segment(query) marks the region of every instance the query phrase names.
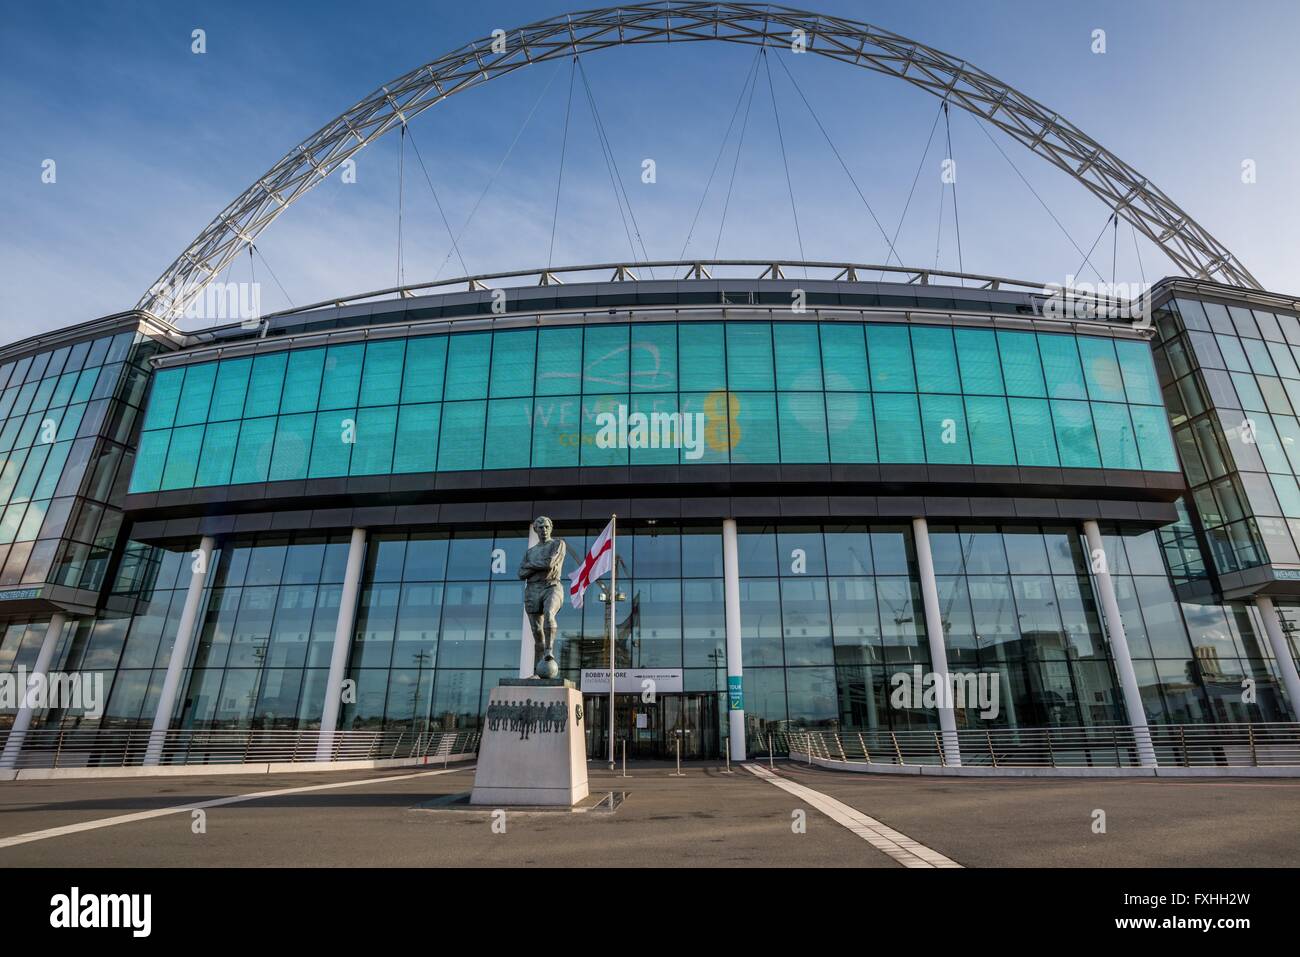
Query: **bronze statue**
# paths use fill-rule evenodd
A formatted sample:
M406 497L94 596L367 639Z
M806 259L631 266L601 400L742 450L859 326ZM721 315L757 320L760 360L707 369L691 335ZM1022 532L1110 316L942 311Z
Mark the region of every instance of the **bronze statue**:
M556 615L564 600L564 589L561 583L562 569L566 553L565 541L552 538L553 522L543 515L534 520L533 527L538 536L539 543L527 549L518 571L518 577L526 582L524 593L524 608L533 634L537 665L534 673L541 678L554 678L560 673L554 655L554 646L557 628Z

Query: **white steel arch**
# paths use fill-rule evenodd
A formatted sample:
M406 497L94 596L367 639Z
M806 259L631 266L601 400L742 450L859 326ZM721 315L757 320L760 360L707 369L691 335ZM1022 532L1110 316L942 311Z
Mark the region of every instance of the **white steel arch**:
M1159 247L1190 277L1257 289L1262 288L1241 261L1146 178L1057 113L967 62L918 42L861 22L778 6L669 0L561 15L504 32L505 50L495 53L493 36L474 41L419 67L380 87L299 144L217 215L148 290L136 307L161 318L174 318L281 213L363 147L450 96L532 64L619 46L650 43L718 41L788 49L795 31L803 31L808 52L903 79L986 120L1053 165L1071 175Z

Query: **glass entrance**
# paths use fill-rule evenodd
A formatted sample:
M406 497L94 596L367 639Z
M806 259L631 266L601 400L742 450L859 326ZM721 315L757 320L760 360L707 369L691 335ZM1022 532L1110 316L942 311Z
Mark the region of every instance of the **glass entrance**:
M720 751L718 732L718 694L663 694L653 703L643 702L637 694L615 695L615 756L620 759L625 741L628 759L674 759L679 737L683 760L719 757ZM596 760L605 759L608 754L608 722L609 698L602 696L584 696L588 756Z

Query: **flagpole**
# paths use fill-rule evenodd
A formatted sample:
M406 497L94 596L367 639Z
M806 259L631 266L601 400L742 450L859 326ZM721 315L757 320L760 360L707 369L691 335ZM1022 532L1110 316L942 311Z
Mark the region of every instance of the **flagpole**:
M615 765L615 659L617 587L616 580L617 568L616 545L616 515L612 515L610 527L611 531L610 540L611 554L610 587L608 598L610 614L610 671L609 716L608 720L609 734L609 769L614 771Z

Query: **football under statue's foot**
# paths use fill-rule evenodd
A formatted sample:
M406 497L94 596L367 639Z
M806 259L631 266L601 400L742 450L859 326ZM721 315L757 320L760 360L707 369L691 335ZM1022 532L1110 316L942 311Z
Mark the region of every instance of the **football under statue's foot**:
M536 676L541 678L550 679L557 677L559 672L558 665L553 656L548 654L538 662L535 670Z

